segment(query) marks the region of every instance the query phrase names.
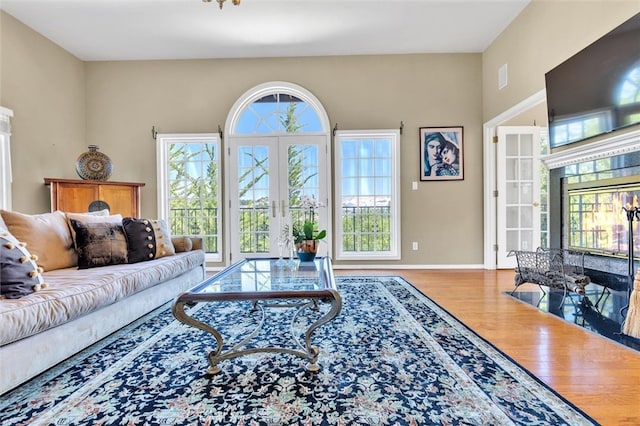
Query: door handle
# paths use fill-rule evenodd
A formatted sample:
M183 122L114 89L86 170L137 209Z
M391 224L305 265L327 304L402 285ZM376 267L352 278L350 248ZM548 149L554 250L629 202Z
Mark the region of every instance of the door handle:
M274 199L272 202L272 217L276 218L276 203Z
M281 214L284 219L285 216L285 200L281 200Z
M540 205L540 203L538 202L533 202L533 206L535 207L539 207Z

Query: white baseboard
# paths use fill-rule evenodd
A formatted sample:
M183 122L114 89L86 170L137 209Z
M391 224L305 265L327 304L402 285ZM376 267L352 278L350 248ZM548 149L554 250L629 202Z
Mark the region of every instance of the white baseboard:
M383 264L385 265L375 264L337 264L333 263L333 270L461 270L484 269L484 264L430 264L408 265L403 264L399 265ZM226 267L206 267L206 273L214 273L222 271Z
M422 270L420 269L429 270L448 270L471 269L484 269L484 264L445 264L441 265L433 264L411 265L391 265L387 264L381 265L371 265L373 264L358 265L351 264L345 265L339 265L333 264L333 269L348 270L348 269L357 270Z

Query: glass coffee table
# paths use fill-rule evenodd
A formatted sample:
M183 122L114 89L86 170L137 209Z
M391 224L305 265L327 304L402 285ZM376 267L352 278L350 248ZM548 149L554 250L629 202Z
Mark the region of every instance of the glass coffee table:
M234 264L189 290L177 296L173 303L172 310L176 320L209 333L216 339L216 347L208 355L209 365L207 374L216 374L221 371L218 365L221 361L255 353L286 353L308 360L307 370L314 372L320 370L317 361L320 349L311 345L311 336L316 329L334 319L342 310L342 299L336 288L330 257L318 257L312 262L301 262L296 259L246 259ZM224 338L214 324L207 324L195 319L185 311L185 307L201 303L226 302L231 301L251 301L252 310L259 314L257 327L237 344L224 351ZM294 348L280 347L252 347L246 346L260 331L266 319L265 308L291 308L296 310L291 323L291 334ZM318 310L320 302L330 304L329 310L305 328L303 342L293 330L294 321L308 309Z

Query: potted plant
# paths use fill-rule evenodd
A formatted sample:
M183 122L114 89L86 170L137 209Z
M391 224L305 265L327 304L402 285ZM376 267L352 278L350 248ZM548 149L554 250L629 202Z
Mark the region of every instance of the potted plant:
M326 230L319 230L318 224L315 221L315 209L325 206L314 198L308 196L304 196L301 201L301 206L304 213L304 220L301 224L297 223L293 225L292 232L293 239L299 259L304 262L313 261L317 253L319 241L325 238L327 233Z

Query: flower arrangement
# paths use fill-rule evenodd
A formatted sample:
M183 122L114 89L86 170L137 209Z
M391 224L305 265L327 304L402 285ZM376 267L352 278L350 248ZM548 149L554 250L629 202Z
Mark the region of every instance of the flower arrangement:
M319 230L318 225L315 221L315 210L325 206L313 197L303 196L301 202L301 207L304 212L304 220L302 224L294 224L292 230L292 237L299 251L311 251L311 246L309 250L305 250L306 247L300 247L304 244L312 244L314 247L313 252L317 251L317 246L316 242L325 238L327 233L326 230Z

